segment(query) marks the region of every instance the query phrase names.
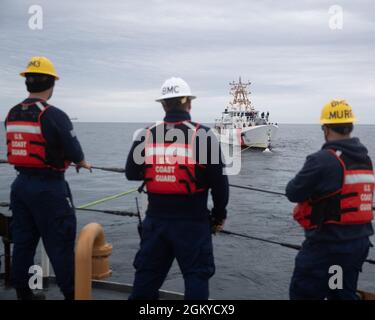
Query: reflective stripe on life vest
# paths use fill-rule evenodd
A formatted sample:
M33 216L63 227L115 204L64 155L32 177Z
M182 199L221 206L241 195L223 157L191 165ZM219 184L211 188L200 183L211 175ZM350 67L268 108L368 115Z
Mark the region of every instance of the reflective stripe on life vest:
M188 157L192 158L193 157L193 153L192 149L183 145L178 145L174 144L170 145L158 144L154 144L152 145L148 145L146 149L146 157L155 156L173 156Z
M352 174L347 174L345 177L345 184L349 184L366 183L375 183L375 179L374 174L368 173L356 173Z
M14 124L10 124L6 126L6 131L9 133L26 133L37 134L41 134L41 128L37 125L30 125Z

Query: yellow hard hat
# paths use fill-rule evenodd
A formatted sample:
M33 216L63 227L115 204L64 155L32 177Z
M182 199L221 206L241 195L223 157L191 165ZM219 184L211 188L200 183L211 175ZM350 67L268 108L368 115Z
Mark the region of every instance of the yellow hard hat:
M27 73L36 73L49 75L54 76L56 80L60 80L56 72L55 68L53 64L48 58L36 56L37 57L32 57L24 71L19 74L24 77Z
M332 100L323 107L321 114L320 123L323 124L335 124L352 123L356 121L356 119L353 113L352 108L345 100Z

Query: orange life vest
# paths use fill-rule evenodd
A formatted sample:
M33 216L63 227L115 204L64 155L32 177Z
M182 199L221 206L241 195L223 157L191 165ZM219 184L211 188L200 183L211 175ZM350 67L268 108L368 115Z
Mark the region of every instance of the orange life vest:
M364 224L371 222L373 218L373 197L375 184L375 180L371 162L355 167L348 169L348 159L342 157L340 151L328 150L338 159L343 169L343 183L341 188L337 191L315 200L310 200L298 203L293 212L294 219L306 230L313 229L319 227L323 224L336 224L341 225Z
M59 171L65 171L70 164L70 161L63 161L62 167L48 160L49 149L42 132L41 122L41 118L44 113L49 107L47 103L39 101L28 104L22 103L11 109L7 117L6 122L7 154L8 162L13 165L18 167L37 168L47 168Z
M148 193L163 194L187 195L205 191L206 188L199 186L197 179L196 172L197 166L204 167L195 162L194 155L195 141L199 124L194 125L186 120L182 122L169 123L163 122L155 125L147 129L145 141L145 165L144 182ZM151 130L159 125L182 125L193 131L191 143L181 144L170 142L157 143L152 142L152 134Z

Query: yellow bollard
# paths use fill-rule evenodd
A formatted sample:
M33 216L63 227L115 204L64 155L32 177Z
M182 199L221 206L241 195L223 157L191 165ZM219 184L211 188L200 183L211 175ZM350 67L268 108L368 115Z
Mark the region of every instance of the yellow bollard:
M361 290L357 290L357 293L361 301L362 300L375 300L375 294L373 293L366 292Z
M109 277L112 272L109 267L109 256L112 252L112 245L106 243L102 226L96 223L91 223L82 228L80 233L76 247L75 258L75 300L91 300L91 279L103 279Z

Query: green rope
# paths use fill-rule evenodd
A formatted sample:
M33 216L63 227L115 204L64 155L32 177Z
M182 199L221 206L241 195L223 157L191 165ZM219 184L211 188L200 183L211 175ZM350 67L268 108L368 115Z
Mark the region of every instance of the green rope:
M91 207L105 202L109 201L125 196L134 192L138 191L137 187L136 189L133 189L120 193L97 200L91 202L77 207L79 209L83 209Z

